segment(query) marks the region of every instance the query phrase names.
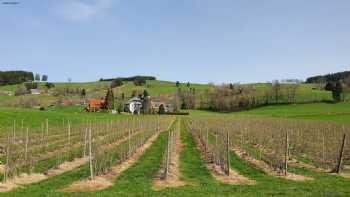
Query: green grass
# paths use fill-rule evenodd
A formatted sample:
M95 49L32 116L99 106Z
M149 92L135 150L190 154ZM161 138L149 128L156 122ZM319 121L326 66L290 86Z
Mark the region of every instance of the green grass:
M301 104L279 105L266 106L246 111L227 113L222 113L200 110L189 110L190 115L195 117L202 116L227 117L236 117L240 116L257 117L275 117L290 118L299 119L316 120L333 121L341 123L350 123L350 103L348 102L335 104L329 103Z
M64 120L69 120L73 123L79 123L84 121L87 119L98 119L102 120L111 119L109 120L125 118L131 117L128 115L113 115L109 113L104 112L96 113L87 113L80 110L78 106L72 106L70 107L60 108L52 110L41 111L38 109L11 108L0 108L0 130L5 128L9 128L13 127L14 120L16 120L16 127L20 128L22 119L24 122L24 127L33 128L40 128L41 124L48 119L49 121L49 126L62 126Z

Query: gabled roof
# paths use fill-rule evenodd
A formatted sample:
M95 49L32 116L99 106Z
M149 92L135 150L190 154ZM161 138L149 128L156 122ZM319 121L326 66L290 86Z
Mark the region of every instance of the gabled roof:
M132 97L134 98L129 99L127 103L136 102L142 102L142 100L141 99L137 97Z

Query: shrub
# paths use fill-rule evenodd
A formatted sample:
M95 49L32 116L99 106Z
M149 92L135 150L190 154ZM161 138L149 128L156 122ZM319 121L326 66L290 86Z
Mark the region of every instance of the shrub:
M45 85L45 87L49 89L54 87L56 86L52 83L46 82ZM44 74L44 76L45 76L45 75Z
M27 89L23 87L18 87L20 88L17 88L15 92L15 96L17 96L24 95L28 93Z
M143 78L135 78L134 81L135 86L142 86L146 84L146 80Z
M31 108L35 106L39 106L40 104L40 103L39 99L32 97L21 97L15 105L15 107L20 107Z
M110 87L111 88L113 88L118 87L123 85L123 81L122 80L117 78L118 79L115 79L111 82Z
M38 87L38 83L34 82L26 82L28 83L24 83L25 88L28 90L33 89L37 89Z

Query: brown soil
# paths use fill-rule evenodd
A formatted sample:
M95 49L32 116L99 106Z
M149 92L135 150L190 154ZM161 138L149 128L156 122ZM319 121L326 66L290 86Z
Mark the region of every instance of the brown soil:
M305 163L301 161L294 159L290 159L288 163L288 165L295 167L307 169L311 170L315 172L322 172L324 173L332 171L329 169L320 168L310 164Z
M180 161L180 156L182 149L182 145L180 135L180 128L178 128L175 132L175 150L171 154L172 159L170 165L170 170L167 178L165 179L161 178L162 174L161 169L158 174L154 180L153 185L153 189L157 191L169 187L177 187L184 186L185 184L181 179L181 175L179 167Z
M214 164L208 164L207 166L210 171L211 171L213 176L216 180L227 184L236 185L255 185L257 181L253 180L252 180L239 174L237 171L230 169L229 176L225 175L225 174L220 167Z
M245 160L252 164L263 171L267 174L271 176L274 176L284 178L289 180L298 181L308 181L313 180L313 178L295 174L291 173L287 173L285 176L283 172L279 172L271 168L268 164L261 160L256 160L258 159L253 158L239 148L237 147L236 147L232 149L240 158Z
M0 183L0 192L6 192L10 191L15 188L19 186L15 184L12 182L8 181L5 183Z
M91 192L104 189L113 185L113 182L105 177L95 177L94 180L87 179L79 181L80 182L75 182L71 185L66 188L60 190L58 191L65 192Z
M229 175L226 175L221 168L221 167L212 163L205 162L208 170L209 170L211 174L217 181L228 184L235 185L255 185L256 183L257 182L241 175L236 171L230 168ZM206 160L204 150L203 152L203 148L201 148L201 143L198 137L194 136L194 137L197 142L197 146L198 150L202 152L201 156L203 160Z
M158 133L154 135L154 136L147 140L147 142L141 147L137 149L131 157L124 162L115 166L111 169L111 172L107 174L94 177L94 180L86 179L75 182L70 185L69 186L59 190L59 191L64 192L90 192L105 189L113 185L116 179L119 175L130 167L138 161L138 160L143 154L153 143L157 138L159 134L160 133Z
M65 162L61 164L56 168L48 170L45 174L48 176L54 176L62 174L62 173L70 171L88 162L88 157L84 157L86 158L75 158L73 161L69 162Z
M350 179L350 172L343 172L339 174L341 176L345 178Z
M0 192L7 192L13 189L13 188L31 184L39 182L53 176L59 175L65 172L67 172L82 165L87 162L87 158L78 158L71 162L65 162L58 166L57 169L52 169L47 172L43 174L36 173L28 174L24 173L9 180L5 183L0 183Z
M5 170L5 165L1 164L0 165L0 173L2 173L3 174Z
M345 178L350 179L350 165L344 165L344 169L343 170L339 175Z

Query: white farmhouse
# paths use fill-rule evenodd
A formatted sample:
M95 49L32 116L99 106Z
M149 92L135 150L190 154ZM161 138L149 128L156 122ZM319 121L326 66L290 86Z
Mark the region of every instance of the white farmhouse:
M137 97L132 97L134 98L129 99L125 106L126 110L131 113L134 114L140 114L141 109L142 107L142 103L143 103L141 99Z

